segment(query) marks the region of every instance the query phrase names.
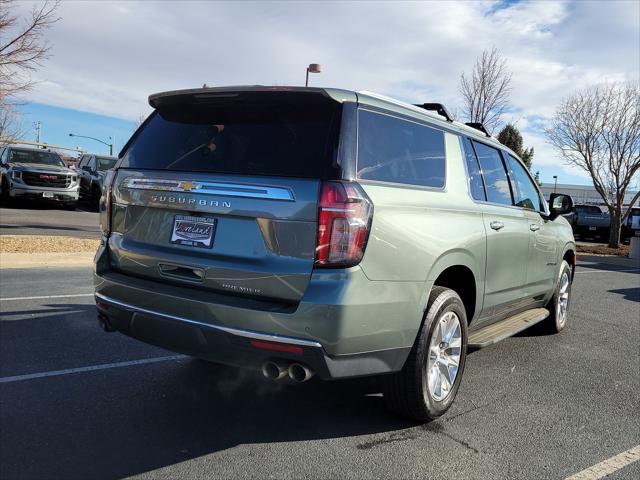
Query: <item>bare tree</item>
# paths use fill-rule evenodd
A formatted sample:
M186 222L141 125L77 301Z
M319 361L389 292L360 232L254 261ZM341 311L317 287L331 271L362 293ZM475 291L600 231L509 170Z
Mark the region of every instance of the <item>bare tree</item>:
M602 198L609 211L611 219L609 246L615 248L619 245L623 203L627 189L640 169L640 88L637 83L614 83L595 86L578 91L563 101L558 108L549 128L546 132L550 143L555 147L568 164L577 166L588 172L592 179L595 188Z
M14 105L7 103L0 103L0 142L10 143L18 139L22 136L23 132L19 113L15 110Z
M15 108L17 96L29 90L33 85L31 73L36 70L49 55L50 46L46 40L45 34L49 27L60 19L56 15L56 10L59 4L58 0L46 0L34 6L28 18L20 19L12 12L13 0L0 0L0 137L9 136L9 131L14 135L18 131Z
M505 60L496 48L489 51L485 50L476 61L469 79L464 73L461 74L459 90L463 98L463 116L470 122L483 123L490 133L500 125L501 117L508 106L511 89L511 74L507 69Z

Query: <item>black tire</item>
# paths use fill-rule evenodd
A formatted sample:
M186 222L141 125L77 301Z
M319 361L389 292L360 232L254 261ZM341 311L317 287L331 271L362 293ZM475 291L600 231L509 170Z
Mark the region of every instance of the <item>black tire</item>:
M65 210L74 211L76 210L77 202L69 202L71 203L66 203L62 204L62 208Z
M94 185L91 190L90 202L91 206L95 211L99 211L99 206L101 195L102 194L100 188Z
M9 186L6 180L2 179L1 191L0 196L0 204L5 207L10 205L11 201L11 198L9 194Z
M454 400L461 382L465 364L467 343L467 319L463 302L455 291L442 287L437 286L432 289L423 323L410 354L400 372L384 377L384 399L389 409L403 416L421 422L426 422L439 417L446 412ZM428 356L431 339L438 324L449 311L456 314L459 320L461 341L460 354L457 373L448 394L440 400L435 398L427 385Z
M550 311L550 315L541 323L541 327L544 332L552 334L558 333L565 329L567 325L569 309L571 301L571 295L573 275L572 269L568 262L563 259L559 272L555 287L554 293L546 308ZM568 281L566 301L566 305L563 316L560 312L559 303L565 292L563 291L564 285L563 281L565 274Z

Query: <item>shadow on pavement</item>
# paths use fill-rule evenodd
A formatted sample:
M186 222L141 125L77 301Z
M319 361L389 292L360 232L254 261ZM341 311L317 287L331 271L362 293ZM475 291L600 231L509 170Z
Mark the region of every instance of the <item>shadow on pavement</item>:
M627 300L636 302L640 302L640 288L637 287L633 288L629 288L621 289L609 290L609 292L618 294L623 295L624 300Z
M59 478L72 479L121 478L153 470L241 445L339 438L389 432L411 427L415 424L390 415L384 407L376 379L324 382L315 379L298 385L267 381L259 373L234 369L188 358L176 360L0 384L0 478ZM0 322L0 328L10 335L2 341L3 348L11 343L15 345L2 354L3 362L20 364L35 356L41 359L29 368L11 367L3 372L4 376L115 362L125 359L164 356L172 353L154 349L151 353L143 345L117 333L104 334L95 325L94 310L86 305L60 305L60 314L33 319L29 322L15 321ZM354 448L367 448L367 443L354 438ZM62 367L54 359L70 357ZM110 358L104 360L105 349Z

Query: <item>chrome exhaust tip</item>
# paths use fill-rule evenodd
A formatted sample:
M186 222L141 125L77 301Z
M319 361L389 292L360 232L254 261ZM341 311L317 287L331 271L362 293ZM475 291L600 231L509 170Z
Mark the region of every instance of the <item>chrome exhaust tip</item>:
M294 381L299 383L304 382L310 379L314 376L314 372L303 364L294 363L289 366L288 370L288 374L290 378Z
M268 361L263 364L261 369L263 376L272 380L277 380L281 379L287 375L288 370L286 365L280 362L272 361Z

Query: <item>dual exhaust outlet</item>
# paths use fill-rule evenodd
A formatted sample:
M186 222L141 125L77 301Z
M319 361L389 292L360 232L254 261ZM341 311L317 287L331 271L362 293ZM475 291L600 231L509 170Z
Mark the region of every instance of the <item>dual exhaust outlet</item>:
M278 361L268 361L263 364L262 368L262 372L265 377L274 380L280 380L287 376L292 380L298 383L304 382L310 379L314 376L314 371L302 364L298 363L293 363L289 364Z

